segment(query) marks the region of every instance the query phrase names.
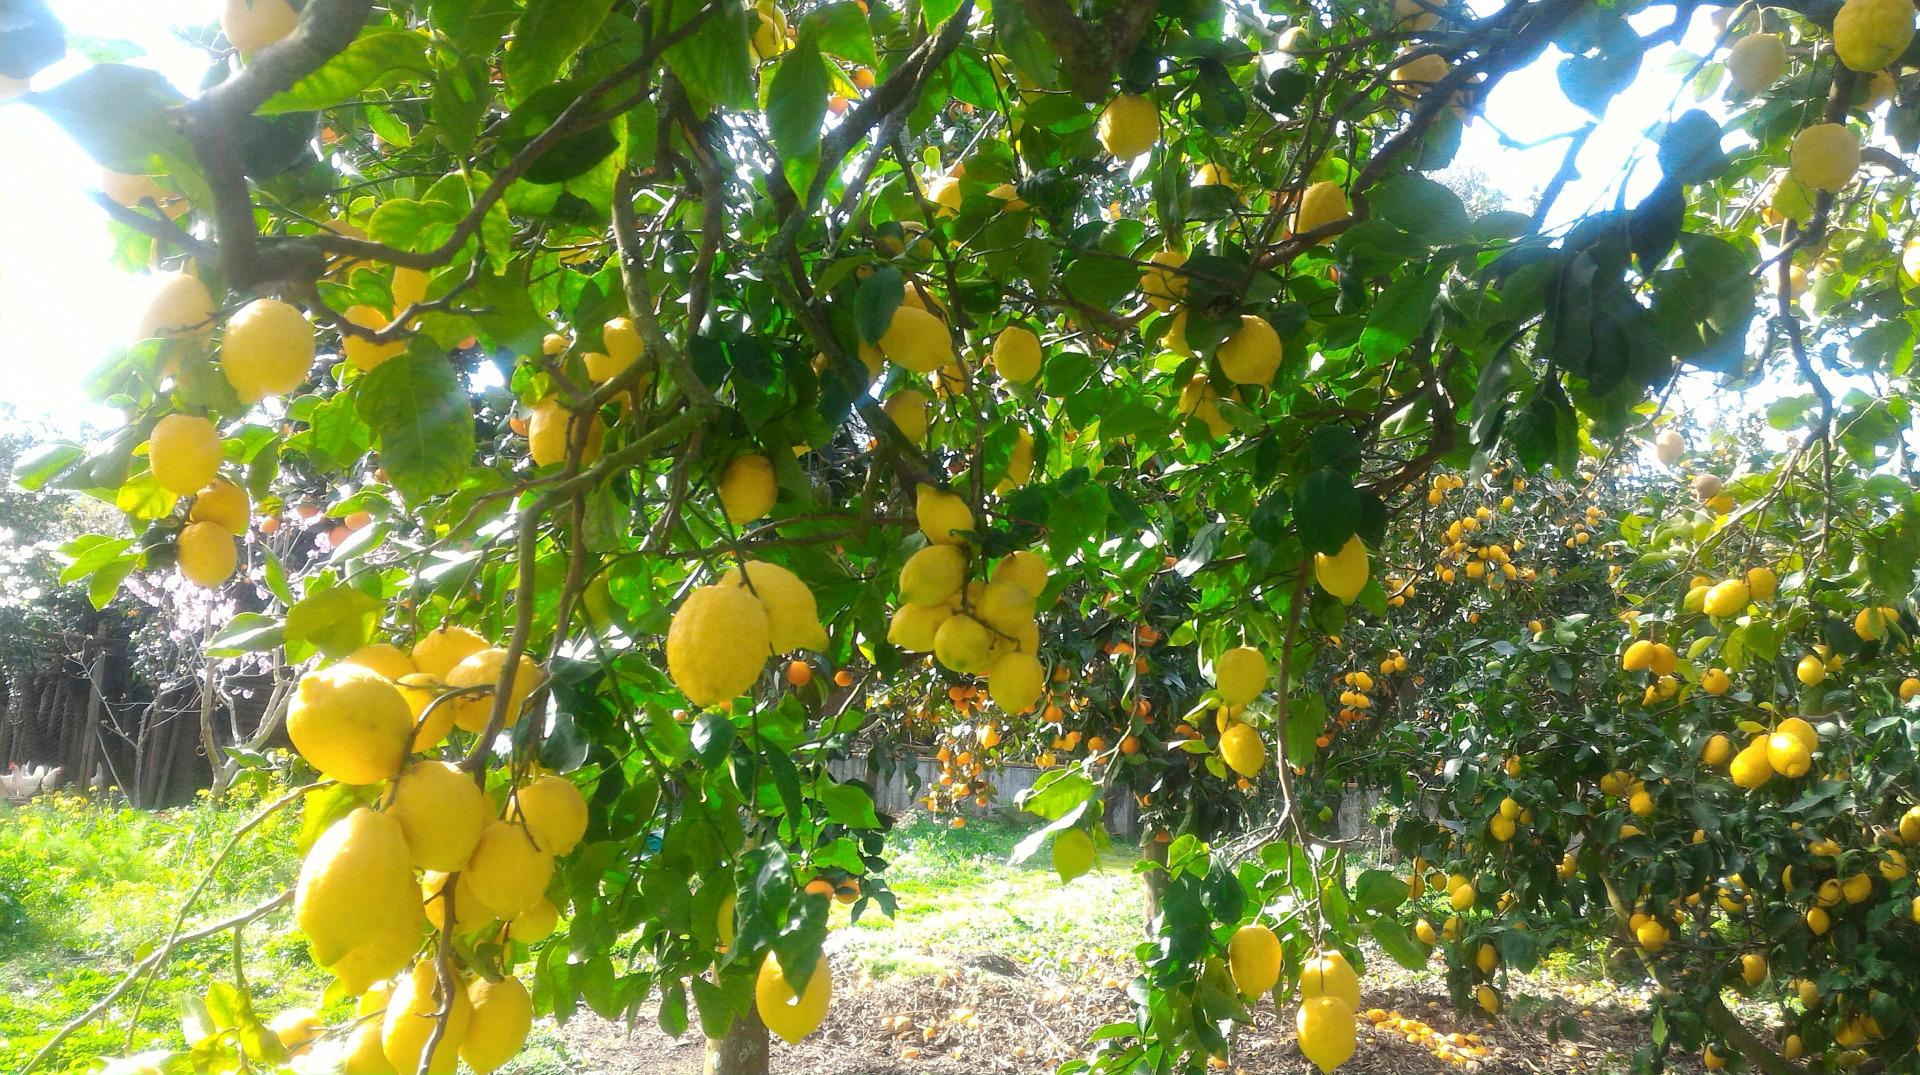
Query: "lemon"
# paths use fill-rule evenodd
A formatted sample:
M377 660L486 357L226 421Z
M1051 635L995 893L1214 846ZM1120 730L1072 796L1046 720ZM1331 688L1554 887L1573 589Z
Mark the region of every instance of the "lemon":
M1183 308L1176 310L1170 318L1163 319L1161 323L1164 327L1163 344L1173 353L1186 357L1191 357L1193 352L1187 333L1187 311Z
M1905 703L1910 702L1916 697L1920 697L1920 678L1912 677L1906 677L1899 683L1898 694L1901 702Z
M1811 760L1805 744L1797 737L1789 733L1776 732L1767 739L1766 753L1769 765L1776 774L1792 779L1806 775L1810 768Z
M992 358L995 368L1003 378L1012 383L1027 383L1039 374L1044 356L1038 337L1029 329L1020 325L1009 325L1001 330L995 340L992 351Z
M373 934L326 968L337 980L342 990L349 995L363 993L384 982L409 964L420 949L422 917L419 913L409 913L372 924ZM412 909L417 912L420 906L416 900Z
M1854 71L1874 72L1885 68L1905 52L1914 35L1914 9L1910 0L1845 0L1833 19L1834 50L1841 62Z
M1471 882L1453 886L1449 890L1449 903L1454 910L1463 912L1472 908L1477 900L1477 892Z
M915 516L920 530L932 543L960 545L966 542L974 527L974 520L968 504L958 495L940 490L930 484L922 483L916 487Z
M507 649L490 647L467 656L446 675L446 685L452 689L496 687L506 666ZM528 697L545 679L544 670L533 659L522 653L508 684L508 700L504 717L504 728L513 728L521 719ZM452 708L455 725L468 732L480 734L486 731L494 706L494 690L485 690L463 695L444 704Z
M1070 828L1055 837L1051 850L1051 862L1056 873L1063 882L1069 882L1087 873L1094 867L1097 857L1096 847L1091 837L1084 829Z
M1708 589L1703 606L1705 613L1716 618L1728 618L1738 615L1746 609L1750 599L1750 589L1744 580L1730 579L1718 583Z
M1038 659L1030 652L1008 652L994 661L988 682L989 692L995 703L1006 713L1014 715L1027 711L1037 702L1044 685L1045 673Z
M1657 920L1647 919L1638 925L1634 930L1635 936L1641 947L1650 953L1656 953L1662 950L1671 939L1669 929Z
M569 854L584 836L588 825L588 806L579 789L570 780L549 773L516 790L513 797L521 819L539 846L557 856Z
M1622 655L1622 669L1629 671L1641 671L1650 669L1655 651L1655 643L1645 639L1633 641Z
M1266 760L1266 748L1259 734L1250 726L1244 723L1235 723L1221 734L1219 748L1220 757L1233 771L1244 777L1251 778L1260 772Z
M1790 734L1799 740L1810 754L1819 748L1819 735L1813 725L1799 717L1789 717L1780 721L1775 730L1780 733Z
M934 178L925 188L925 196L935 207L934 216L939 217L950 217L956 214L963 204L963 195L958 175L944 174Z
M1753 33L1745 36L1735 43L1729 53L1726 64L1733 87L1742 95L1756 94L1770 87L1784 75L1788 60L1786 44L1782 35L1770 33Z
M1296 236L1314 232L1330 224L1350 218L1351 212L1346 194L1339 184L1329 181L1312 183L1302 194L1295 212L1293 230ZM1316 244L1326 242L1326 236L1314 240Z
M1218 403L1221 397L1205 374L1195 374L1183 388L1179 399L1178 410L1180 414L1197 418L1206 426L1211 436L1217 438L1224 436L1232 431L1232 427L1219 410Z
M1351 604L1366 584L1368 577L1368 555L1365 547L1358 536L1351 536L1337 554L1331 556L1315 552L1314 563L1315 578L1320 587L1346 604Z
M207 486L217 476L222 457L219 434L213 423L206 418L181 414L170 414L159 420L150 433L148 447L149 463L155 480L164 488L180 496L193 495Z
M1502 843L1509 842L1516 833L1516 824L1514 820L1504 817L1497 816L1489 820L1488 831L1495 841Z
M1701 687L1704 692L1713 696L1725 695L1731 688L1731 678L1725 670L1717 668L1711 668L1702 674Z
M777 486L771 461L765 455L749 454L736 457L727 466L719 481L718 492L728 520L735 525L741 525L763 517L770 511L777 498Z
M298 308L276 299L257 299L241 308L229 319L221 344L221 368L242 402L254 403L268 396L290 392L305 381L315 355L314 328Z
M1686 442L1680 433L1672 429L1664 429L1655 437L1654 446L1656 456L1662 464L1671 467L1680 460L1686 449Z
M1490 985L1482 984L1476 987L1475 995L1477 1005L1487 1014L1491 1016L1497 1016L1501 1009L1501 1002L1498 994Z
M1861 162L1861 148L1858 135L1840 123L1821 123L1804 128L1794 139L1790 152L1790 168L1793 178L1815 189L1832 192L1842 189L1851 181Z
M1124 94L1115 97L1102 111L1097 124L1097 138L1109 154L1122 160L1130 160L1147 152L1158 142L1160 134L1160 119L1157 105L1146 96Z
M461 869L471 855L483 829L492 821L490 802L471 776L452 763L429 760L416 762L403 771L394 783L386 813L401 824L413 866L445 873Z
M1729 765L1729 776L1737 786L1750 790L1761 787L1771 779L1773 770L1764 738L1759 738L1735 754Z
M1709 738L1702 751L1702 761L1709 766L1716 767L1726 762L1732 755L1732 744L1726 735L1716 734Z
M894 312L887 328L876 343L886 358L916 373L933 373L954 360L952 341L947 325L939 316L909 302L904 302Z
M413 730L413 719L407 703L395 686L371 670L350 664L339 664L303 674L289 704L286 722L288 734L296 750L325 776L349 784L370 784L397 774Z
M403 926L417 939L422 914L402 827L395 818L361 806L326 828L304 857L295 886L294 909L296 924L307 937L314 960L323 966L334 963L362 944Z
M1431 947L1437 944L1439 940L1437 933L1431 923L1424 918L1417 920L1414 926L1414 932L1417 939L1422 943Z
M1301 1052L1323 1072L1329 1072L1352 1057L1356 1045L1354 1008L1337 997L1322 996L1302 1001L1296 1016L1296 1029Z
M381 1020L368 1020L355 1025L346 1041L339 1070L357 1075L397 1075L397 1070L386 1057L381 1039L383 1029Z
M902 604L891 618L887 639L889 643L909 652L921 653L932 652L935 647L938 629L955 611L948 605Z
M606 365L604 378L595 374L595 380L610 380L642 358L645 350L644 341L632 320L626 317L617 317L604 322L602 336Z
M1265 385L1270 382L1282 359L1282 346L1278 334L1264 318L1251 315L1242 315L1239 326L1218 346L1216 353L1223 375L1236 384Z
M1826 677L1827 672L1825 664L1817 656L1809 654L1801 657L1796 666L1796 677L1805 686L1816 686L1823 682Z
M1407 102L1415 101L1447 76L1450 69L1445 59L1437 54L1429 53L1405 61L1391 70L1388 77L1390 82Z
M196 494L188 515L189 522L209 522L235 537L243 536L249 529L251 503L246 491L229 481L217 477Z
M812 592L800 578L787 568L763 561L751 560L729 570L721 579L719 585L747 588L766 607L769 629L769 655L804 649L823 650L830 641L819 619L816 600Z
M1824 935L1830 927L1831 920L1828 912L1819 907L1808 908L1805 914L1804 919L1810 931L1816 936Z
M937 660L947 669L964 674L978 674L987 670L993 639L987 628L971 616L957 613L942 621L935 633L933 651Z
M383 1024L382 1039L384 1054L399 1072L419 1072L424 1054L439 1022L444 1018L445 1026L427 1066L427 1075L454 1075L460 1047L470 1023L473 1011L466 989L449 969L449 985L443 987L435 960L422 959L400 978L387 1005Z
M1139 286L1147 302L1155 309L1166 310L1184 298L1187 292L1188 280L1184 273L1172 271L1182 268L1188 259L1186 252L1172 249L1163 249L1152 254L1147 258L1150 266L1141 273Z
M444 625L420 637L411 651L411 659L417 672L443 681L450 671L468 656L489 647L489 643L478 633L459 625Z
M1482 943L1476 952L1475 959L1475 964L1482 974L1491 974L1499 964L1499 955L1497 950L1491 943Z
M1243 997L1252 999L1271 991L1277 983L1281 968L1282 950L1276 935L1268 928L1257 923L1240 927L1228 943L1228 963L1230 972Z
M929 423L929 400L925 394L916 389L906 388L895 392L887 398L882 408L889 418L909 442L919 446L925 445Z
M540 848L526 826L506 821L494 821L484 829L462 874L483 906L499 917L508 918L533 905L543 897L553 871L553 854Z
M497 916L474 893L467 873L458 874L453 894L455 916L454 933L464 934L472 932L495 921ZM421 898L427 919L436 933L445 928L446 901L443 896L449 873L428 871L423 874L420 886Z
M769 951L757 974L755 992L757 1011L768 1028L789 1044L797 1044L815 1030L824 1020L832 995L832 980L824 953L816 962L812 973L801 992L797 995L782 970L775 954Z
M1030 432L1024 427L1019 427L1007 461L1005 475L995 486L994 490L997 495L1003 495L1026 484L1031 476L1034 460L1034 441Z
M1650 795L1644 789L1634 792L1629 798L1629 811L1638 816L1649 816L1655 811L1655 805Z
M763 62L773 59L785 51L787 47L787 23L783 12L772 3L763 3L757 6L755 26L750 39L750 46L757 60Z
M133 339L138 340L157 338L203 342L210 339L217 308L209 291L197 277L184 273L162 273L155 276L145 305L136 324Z
M1865 902L1872 894L1872 884L1871 877L1864 873L1858 873L1846 878L1841 885L1842 894L1846 902L1850 904L1859 904Z
M972 602L971 614L993 630L1006 635L1016 635L1023 624L1033 619L1035 608L1034 598L1025 588L1016 583L1005 580L989 582Z
M298 24L300 14L285 0L226 0L220 19L221 30L231 44L244 56L249 56L289 36Z
M530 1030L534 1012L531 998L525 986L516 978L509 975L495 982L479 976L467 987L472 1016L458 1048L458 1056L478 1075L489 1075L519 1052Z
M196 585L206 588L217 588L233 575L238 565L238 552L236 540L230 532L220 525L212 522L193 522L182 528L176 543L177 565L182 576Z
M377 342L346 332L341 332L341 350L349 364L362 372L368 372L385 362L405 352L407 346L405 341ZM344 318L354 325L371 330L383 330L390 324L390 318L374 307L359 303L344 310Z
M1303 964L1300 976L1300 991L1303 999L1330 996L1340 999L1351 1009L1357 1009L1360 996L1359 979L1342 952L1330 949L1311 954Z
M1888 627L1897 623L1899 614L1897 609L1881 606L1860 609L1853 621L1853 629L1857 636L1864 641L1877 641L1885 637Z
M550 395L532 405L528 412L528 455L537 468L564 463L568 457L570 435L575 416L560 401L557 396ZM589 466L599 458L604 441L605 429L598 415L594 414L586 419L587 424L580 462L582 466Z
M732 699L753 686L765 664L770 644L770 620L765 606L751 594L738 587L709 584L690 593L670 623L666 643L668 670L676 686L696 705L708 706Z
M351 664L370 669L387 679L396 682L407 676L417 674L417 668L410 657L391 644L377 643L362 647L342 659L342 663Z
M553 903L543 898L513 917L509 925L509 936L513 941L530 945L545 939L552 934L557 926L559 912Z
M1270 674L1267 660L1261 651L1253 647L1242 646L1225 651L1215 661L1216 687L1223 703L1230 706L1242 706L1251 702L1267 689Z

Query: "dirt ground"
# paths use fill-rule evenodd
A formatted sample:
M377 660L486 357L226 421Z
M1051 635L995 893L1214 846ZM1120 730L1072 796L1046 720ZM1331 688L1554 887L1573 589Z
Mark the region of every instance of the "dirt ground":
M1128 972L1118 964L1084 966L1080 977L1062 977L991 955L965 958L950 974L863 981L844 958L834 960L835 1000L825 1025L797 1048L775 1040L772 1070L781 1075L1043 1075L1063 1060L1080 1055L1092 1030L1129 1015L1123 984ZM1456 1015L1438 982L1393 969L1370 972L1362 1003L1418 1022L1397 1031L1361 1021L1357 1054L1339 1070L1357 1075L1418 1075L1460 1071L1492 1075L1567 1075L1626 1071L1631 1053L1648 1039L1644 1013L1630 992L1542 984L1555 995L1538 997L1513 1016L1491 1021ZM697 1030L683 1040L670 1039L648 1020L633 1032L585 1013L560 1030L569 1058L584 1075L699 1075L704 1055ZM1306 1075L1315 1071L1293 1045L1291 1025L1269 1003L1260 1006L1254 1026L1241 1031L1230 1069L1248 1075ZM1578 1039L1557 1039L1552 1029L1577 1027ZM1668 1070L1694 1070L1697 1065L1683 1063Z

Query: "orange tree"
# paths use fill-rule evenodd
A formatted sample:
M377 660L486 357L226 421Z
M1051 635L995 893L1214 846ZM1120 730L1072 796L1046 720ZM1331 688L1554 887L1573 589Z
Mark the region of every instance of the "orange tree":
M886 911L885 829L867 790L825 770L884 709L864 704L875 688L988 708L1037 755L1074 730L1112 745L1051 775L1025 801L1071 874L1117 772L1169 835L1134 1020L1104 1029L1087 1064L1105 1070L1195 1070L1224 1051L1249 1002L1277 989L1320 1067L1351 1054L1361 929L1407 963L1425 954L1395 913L1410 887L1380 871L1349 881L1292 784L1320 796L1316 752L1354 744L1377 700L1420 673L1407 643L1350 664L1371 624L1390 623L1433 538L1402 525L1444 493L1429 472L1487 457L1562 472L1642 420L1645 397L1685 371L1793 387L1768 416L1806 433L1776 469L1784 492L1703 490L1705 530L1760 522L1733 505L1819 494L1820 559L1784 593L1832 610L1868 587L1889 607L1905 598L1915 542L1904 511L1910 337L1902 262L1913 171L1912 12L1894 0L1735 11L1690 74L1700 93L1726 92L1728 124L1675 108L1645 141L1646 197L1550 226L1593 124L1570 131L1564 164L1529 212L1477 213L1437 181L1484 96L1520 67L1551 61L1566 99L1595 116L1696 20L1692 2L1616 8L1537 0L1482 13L1422 0L1271 7L1201 0L910 4L567 0L230 0L218 26L193 29L210 69L190 98L147 70L105 62L38 90L27 80L62 51L62 30L38 3L0 29L0 91L52 116L99 161L121 261L154 274L139 336L89 382L128 422L102 444L50 446L21 479L113 502L134 531L75 543L66 574L102 598L135 570L213 592L232 619L208 649L208 688L233 663L274 676L267 732L284 721L306 822L300 883L278 901L182 926L155 955L292 910L316 960L336 977L321 1016L268 1022L236 975L194 1012L172 1070L276 1066L295 1050L327 1048L350 1070L491 1070L514 1052L534 1011L656 1012L668 1031L700 1025L720 1072L766 1067L766 1025L792 1041L823 1019L832 987L819 953L832 896ZM1256 794L1275 837L1237 867L1211 846L1247 807ZM1057 698L1101 700L1083 727L1049 728ZM1185 654L1141 671L1141 629ZM223 762L272 760L209 735ZM1708 540L1643 522L1634 540ZM1073 686L1098 649L1107 681ZM1855 761L1858 780L1902 779Z

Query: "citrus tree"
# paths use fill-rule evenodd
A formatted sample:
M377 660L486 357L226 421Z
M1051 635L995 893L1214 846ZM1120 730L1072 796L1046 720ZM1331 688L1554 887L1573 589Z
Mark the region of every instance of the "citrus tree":
M1426 879L1349 871L1315 827L1344 774L1439 771L1455 834L1408 825L1402 846L1471 880L1494 854L1475 814L1501 779L1545 850L1578 847L1573 871L1641 870L1608 899L1664 974L1652 936L1684 884L1771 883L1790 793L1739 801L1775 813L1758 829L1719 825L1683 860L1619 829L1571 780L1617 769L1628 803L1716 793L1669 791L1716 708L1668 677L1715 656L1754 701L1786 702L1762 667L1858 599L1898 610L1912 587L1907 236L1918 91L1901 81L1914 15L1902 0L1721 11L1687 80L1717 111L1670 109L1622 171L1658 180L1636 204L1573 214L1557 204L1607 103L1695 24L1695 4L1243 4L1205 0L903 4L567 0L228 0L194 96L139 68L105 62L25 96L97 158L121 261L153 276L138 337L89 382L128 421L101 444L51 446L27 479L114 503L134 535L70 546L73 579L174 572L231 610L208 661L268 660L282 675L267 712L291 741L304 864L293 892L174 935L165 945L244 928L290 903L315 961L335 976L320 1016L270 1019L238 979L213 985L167 1070L238 1070L324 1047L349 1071L490 1071L515 1053L535 1012L653 1013L669 1032L703 1031L715 1072L765 1069L768 1029L793 1042L818 1027L832 1000L821 944L833 898L887 912L885 830L868 790L825 769L878 723L937 722L947 804L988 793L984 754L1059 762L1023 801L1063 877L1089 865L1109 795L1132 794L1153 829L1155 914L1129 1021L1102 1030L1082 1068L1201 1070L1266 993L1288 1006L1307 1057L1328 1070L1352 1055L1362 934L1410 965L1436 940L1401 912ZM1589 463L1607 474L1654 408L1710 377L1732 388L1790 385L1766 416L1800 438L1783 450L1757 443L1692 506L1651 480L1647 513L1614 522L1542 509L1490 544L1468 534ZM1452 162L1481 101L1515 71L1546 62L1585 124L1531 211L1474 211L1430 174ZM1902 1051L1900 971L1877 957L1824 1033L1808 1023L1801 1045ZM1401 617L1462 613L1451 639L1511 625L1517 607L1543 624L1511 671L1437 649ZM1813 743L1841 790L1801 809L1803 829L1910 780L1878 746L1837 764ZM1780 605L1725 591L1699 612L1661 590L1696 567L1731 577L1734 549L1775 566ZM1562 770L1462 776L1554 726L1600 743ZM0 75L25 80L59 51L59 24L30 4L0 40ZM1523 730L1500 699L1579 667L1583 701ZM1474 702L1434 728L1392 730L1389 711L1421 687ZM1648 601L1626 669L1598 671L1618 594ZM1885 693L1834 695L1864 738L1906 734ZM1911 614L1896 610L1854 632L1890 663ZM1537 562L1600 542L1627 573ZM1452 931L1519 954L1524 930L1473 921ZM1711 987L1719 953L1672 981L1676 995ZM1475 607L1433 600L1441 578L1473 582ZM1471 497L1485 510L1434 531L1441 506ZM1595 730L1606 706L1631 714L1633 735ZM1215 846L1237 825L1259 834L1245 856ZM1676 1015L1660 1038L1692 1044L1705 1030ZM1716 1026L1756 1063L1790 1063ZM1815 518L1817 545L1771 546ZM1542 850L1544 899L1568 888ZM1837 633L1829 657L1864 657Z

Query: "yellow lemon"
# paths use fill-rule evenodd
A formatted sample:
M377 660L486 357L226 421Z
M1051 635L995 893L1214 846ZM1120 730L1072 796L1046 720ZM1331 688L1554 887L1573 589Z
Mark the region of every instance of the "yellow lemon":
M1351 604L1365 586L1369 571L1367 550L1357 535L1351 537L1337 554L1330 556L1316 552L1314 559L1315 578L1320 587L1346 604Z
M1097 137L1108 153L1122 160L1130 160L1147 152L1158 142L1160 133L1160 116L1156 105L1149 97L1123 94L1114 98L1101 113L1097 125Z
M149 463L155 480L164 488L180 496L190 496L205 488L217 476L222 457L219 434L212 422L205 418L176 413L165 416L156 423L149 437L148 448Z
M460 1047L473 1013L465 985L449 970L445 985L434 959L421 959L399 980L387 1004L382 1033L383 1048L389 1062L399 1071L416 1072L441 1020L445 1025L427 1065L427 1075L454 1075Z
M314 960L323 966L333 964L367 942L403 929L417 941L422 915L403 830L395 818L362 806L328 827L314 843L302 861L294 892L295 921L307 938Z
M728 520L737 526L759 519L769 513L777 498L778 489L771 461L764 455L748 454L735 457L727 466L718 483L718 493Z
M1303 1000L1296 1015L1296 1029L1301 1052L1323 1072L1329 1072L1352 1057L1356 1046L1355 1015L1353 1006L1334 996L1320 996Z
M569 451L569 439L576 421L585 421L580 463L584 468L598 460L604 442L605 428L597 414L577 418L575 414L564 406L557 396L550 395L531 406L528 413L528 455L536 467L545 467L566 462Z
M816 599L811 590L798 576L783 566L759 560L750 560L731 568L720 580L719 585L748 588L767 610L769 630L769 656L801 649L824 649L829 641L824 626L820 623Z
M947 325L938 315L904 301L894 312L887 328L876 343L886 358L916 373L926 374L935 372L955 360L952 341ZM910 287L908 294L916 293Z
M697 588L689 594L669 625L665 649L669 672L676 686L696 705L708 706L732 699L751 688L760 675L770 651L770 620L765 606L748 591L734 586L712 585Z
M1278 980L1281 968L1282 950L1278 939L1270 929L1257 923L1243 926L1236 931L1228 944L1228 964L1231 976L1244 997L1251 999L1271 991Z
M816 962L812 973L801 992L796 993L781 968L777 956L769 951L757 974L755 996L758 1013L769 1029L790 1044L797 1044L815 1030L823 1022L831 1000L832 982L824 953Z
M496 982L477 976L467 988L472 1015L458 1048L458 1055L478 1075L489 1075L519 1052L530 1030L534 1012L531 998L525 986L509 974Z
M1043 354L1039 338L1029 329L1018 324L1004 327L995 339L992 351L992 357L995 368L1003 378L1012 383L1027 383L1037 376L1042 366Z
M288 734L296 750L325 776L349 784L369 784L397 775L413 730L412 712L397 688L374 671L352 664L338 664L303 674L290 701L286 721Z
M967 502L956 494L944 491L922 482L916 489L915 517L919 528L929 541L938 544L964 545L974 528L974 520Z
M341 349L348 363L364 373L405 352L408 344L402 340L380 343L343 331L341 335ZM371 330L383 330L390 324L390 318L374 307L358 303L344 310L344 319L357 326Z
M446 683L449 689L496 688L506 666L507 650L499 647L489 647L466 657L447 674ZM545 679L544 670L530 657L521 653L508 684L508 699L504 714L504 728L513 728L522 717L528 697ZM465 694L444 704L452 707L454 723L463 730L476 734L485 733L494 709L494 689Z
M1293 230L1296 235L1310 233L1338 221L1348 219L1351 212L1346 194L1339 184L1329 181L1312 183L1302 194L1295 212ZM1315 243L1324 243L1327 239L1321 236Z
M193 522L183 528L176 541L177 566L182 576L197 586L211 589L221 585L234 574L238 564L238 548L234 536L221 525L211 522Z
M1790 169L1794 178L1812 188L1832 192L1842 189L1852 180L1861 163L1861 147L1858 135L1844 125L1836 123L1820 123L1804 128L1794 139L1790 152Z
M249 56L289 36L298 24L299 14L287 0L226 0L220 19L222 32L233 46L244 56Z
M1264 318L1252 315L1242 315L1239 326L1218 346L1216 353L1223 375L1236 384L1265 385L1270 382L1282 359L1282 346L1278 334Z
M1242 646L1224 651L1215 661L1215 674L1217 689L1223 703L1230 706L1241 706L1250 703L1266 690L1270 676L1267 659L1261 651L1254 647Z
M484 829L462 874L483 906L499 917L509 918L532 906L543 897L553 870L553 855L539 846L531 833L523 824L495 820Z
M1885 68L1905 52L1914 35L1914 9L1910 0L1846 0L1833 19L1833 38L1835 54L1847 67L1860 72L1874 72Z
M401 825L413 866L446 873L460 869L470 857L484 828L492 821L491 804L471 775L449 762L426 760L413 763L395 780L386 812Z
M1009 714L1018 714L1027 711L1037 702L1044 686L1045 672L1038 659L1029 652L1009 652L995 660L988 681L989 692L996 705Z
M314 327L297 307L275 299L258 299L239 309L228 322L222 339L220 351L222 371L240 399L247 404L291 391L305 381L315 355Z
M467 657L488 647L489 643L478 633L459 625L444 625L421 636L412 649L410 656L415 671L443 681L454 667Z
M1781 35L1772 33L1753 33L1744 36L1734 44L1725 63L1733 86L1741 95L1753 95L1770 87L1784 75L1788 58L1785 40Z
M1249 724L1235 723L1221 734L1219 749L1220 757L1231 769L1242 777L1251 778L1260 772L1266 760L1266 747L1259 734Z

